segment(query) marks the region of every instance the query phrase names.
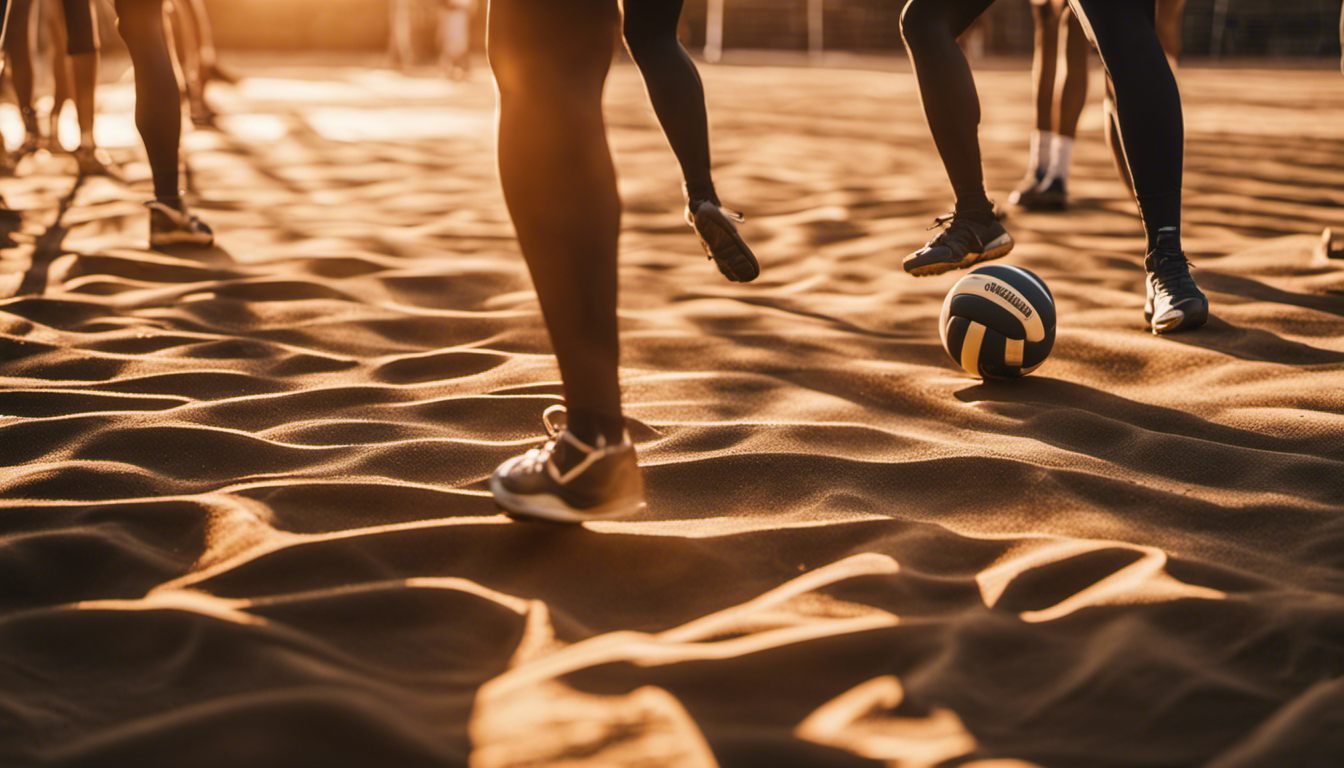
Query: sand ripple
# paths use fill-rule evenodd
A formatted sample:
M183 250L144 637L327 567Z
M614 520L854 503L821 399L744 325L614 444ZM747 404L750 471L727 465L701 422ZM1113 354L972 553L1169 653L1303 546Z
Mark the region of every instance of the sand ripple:
M1187 244L1215 310L1208 329L1168 340L1143 332L1138 227L1101 144L1095 104L1085 115L1071 215L1010 218L1020 245L1010 260L1041 273L1059 300L1061 324L1053 358L1028 381L982 384L957 372L937 342L937 308L955 276L914 281L898 268L948 198L908 73L725 67L707 70L720 187L728 204L744 208L765 272L748 287L722 283L679 220L678 176L631 69L617 68L608 98L627 211L622 260L624 379L652 503L646 519L567 529L517 524L496 513L484 483L493 467L538 439L541 411L561 394L542 323L494 181L487 83L437 84L358 69L288 66L220 93L224 129L188 138L200 211L223 234L212 250L155 254L130 246L143 236L139 193L96 178L77 189L63 224L46 225L70 185L64 158L27 167L5 196L28 213L0 280L0 462L0 765L776 766L1211 766L1338 766L1344 753L1344 271L1312 254L1321 226L1344 227L1344 149L1321 128L1344 124L1337 72L1183 71L1190 126ZM1017 181L1029 126L1026 72L983 72L987 177L997 191ZM1259 105L1275 120L1229 118ZM1297 108L1298 127L1265 103Z

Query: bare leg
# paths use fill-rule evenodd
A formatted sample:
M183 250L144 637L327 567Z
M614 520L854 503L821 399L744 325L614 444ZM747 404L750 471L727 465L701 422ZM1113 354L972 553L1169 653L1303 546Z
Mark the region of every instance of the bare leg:
M74 90L72 65L67 51L68 43L64 14L59 3L43 0L45 4L40 17L48 32L51 44L51 55L54 80L53 95L53 102L48 118L48 137L49 147L54 151L61 150L59 131L60 118L66 101L73 97Z
M33 68L31 44L31 18L32 0L10 0L3 46L10 70L15 93L25 128L25 137L15 154L20 157L36 150L40 140L40 130L33 104Z
M1020 200L1025 206L1039 210L1063 210L1067 205L1067 185L1073 153L1078 121L1085 102L1087 89L1089 44L1081 25L1066 3L1057 0L1058 37L1063 51L1063 68L1056 80L1056 91L1052 96L1052 119L1051 146L1044 176L1028 200Z
M403 70L414 63L414 55L412 33L413 0L389 0L389 21L390 25L389 58L393 66Z
M1155 25L1161 45L1168 57L1173 69L1182 52L1183 44L1182 36L1183 22L1183 16L1186 0L1156 0L1156 18Z
M969 64L956 40L994 0L909 0L902 13L901 28L915 71L926 117L955 194L957 212L962 213L974 211L992 218L992 205L985 192L978 133L980 114L978 97Z
M489 54L499 90L498 150L500 175L506 202L535 286L560 369L572 432L588 442L601 435L618 442L624 429L618 380L617 295L617 241L620 219L620 201L602 112L601 95L613 52L618 15L614 0L493 0L489 12Z
M233 78L222 73L218 66L217 52L214 45L212 28L204 0L181 0L185 10L189 12L197 45L196 51L199 62L200 78L203 86L211 80L220 80L233 83Z
M1056 134L1071 138L1076 136L1077 125L1086 101L1090 48L1085 32L1074 14L1065 3L1061 15L1061 32L1065 41L1065 69L1056 94L1055 116L1058 123L1054 126Z
M186 92L192 121L196 126L209 126L213 121L214 115L204 98L206 78L203 61L199 19L191 0L172 0L167 5L169 22L175 43L174 49L181 72L183 85Z
M1059 34L1061 23L1060 9L1054 0L1033 0L1032 9L1034 24L1034 41L1032 65L1033 95L1036 111L1036 131L1052 133L1055 129L1054 111L1055 87Z

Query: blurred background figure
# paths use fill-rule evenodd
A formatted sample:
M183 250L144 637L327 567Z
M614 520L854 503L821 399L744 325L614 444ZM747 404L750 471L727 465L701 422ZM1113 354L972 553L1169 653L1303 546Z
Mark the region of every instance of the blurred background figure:
M452 80L461 80L468 77L471 69L470 50L472 19L477 9L477 0L439 0L438 10L439 22L438 26L440 51L439 58L441 68Z
M444 73L456 81L469 76L473 20L479 5L479 0L389 0L389 24L388 57L390 66L404 71L419 63L421 50L431 42L421 32L433 28L438 62Z
M203 0L170 0L164 5L174 40L174 47L183 78L183 87L186 93L192 121L197 126L212 126L216 114L205 98L205 88L212 81L234 83L237 79L219 68L210 21Z
M1067 186L1079 118L1086 99L1090 47L1085 32L1065 0L1031 0L1035 30L1033 56L1033 91L1036 109L1036 126L1032 134L1028 169L1023 181L1009 196L1009 202L1030 211L1042 212L1063 211L1068 207ZM1186 0L1155 0L1155 25L1160 43L1174 72L1182 47L1183 16ZM1119 137L1112 86L1108 78L1103 108L1106 120L1106 139L1121 177L1132 190L1132 184Z
M1009 196L1009 203L1034 211L1058 211L1067 208L1067 181L1078 121L1087 95L1089 44L1084 31L1065 0L1031 0L1035 32L1032 67L1036 122L1032 135L1028 170L1022 182Z
M421 0L389 0L389 31L388 52L389 62L392 67L403 70L413 65L416 59L414 42L415 20Z
M48 145L52 150L60 151L59 122L65 103L73 99L80 135L79 144L73 153L81 174L118 175L109 154L97 147L93 134L95 116L100 42L97 32L97 15L92 0L42 0L42 17L49 34L54 80L53 102L49 116ZM28 66L31 81L31 61Z
M74 153L81 174L108 173L110 161L104 153L98 151L93 134L96 89L98 76L99 44L95 12L90 0L13 0L9 4L3 46L24 128L24 137L13 154L6 157L4 167L11 172L18 161L42 148L61 151L58 133L59 118L66 100L74 99L80 133L80 142ZM34 16L32 12L36 4L50 36L54 84L54 96L47 137L43 137L34 103Z

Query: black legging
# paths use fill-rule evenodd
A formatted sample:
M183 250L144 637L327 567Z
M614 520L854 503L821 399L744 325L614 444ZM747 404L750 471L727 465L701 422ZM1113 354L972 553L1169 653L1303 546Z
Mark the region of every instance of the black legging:
M627 47L643 78L655 112L682 170L689 198L695 200L709 200L719 203L711 177L707 119L703 87L696 67L677 37L677 28L684 0L626 0L623 4L623 34Z
M1068 0L1098 52L1115 90L1121 137L1150 249L1160 228L1179 227L1184 137L1182 111L1175 80L1154 28L1155 0ZM902 14L902 30L915 70L926 115L955 193L958 212L983 211L991 207L985 193L977 133L981 112L969 66L956 40L994 0L909 0Z
M1155 28L1155 3L1151 0L1069 0L1080 21L1098 51L1112 87L1121 142L1151 250L1158 229L1179 226L1183 172L1183 113L1177 84Z

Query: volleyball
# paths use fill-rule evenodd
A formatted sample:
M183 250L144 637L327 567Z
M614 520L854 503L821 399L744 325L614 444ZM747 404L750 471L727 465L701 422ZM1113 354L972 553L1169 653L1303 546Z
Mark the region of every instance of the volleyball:
M977 377L1014 378L1031 373L1045 361L1053 346L1056 328L1056 315L1053 297L1045 282L1028 269L997 264L979 267L960 279L948 293L941 310L940 331L943 347L964 370Z

